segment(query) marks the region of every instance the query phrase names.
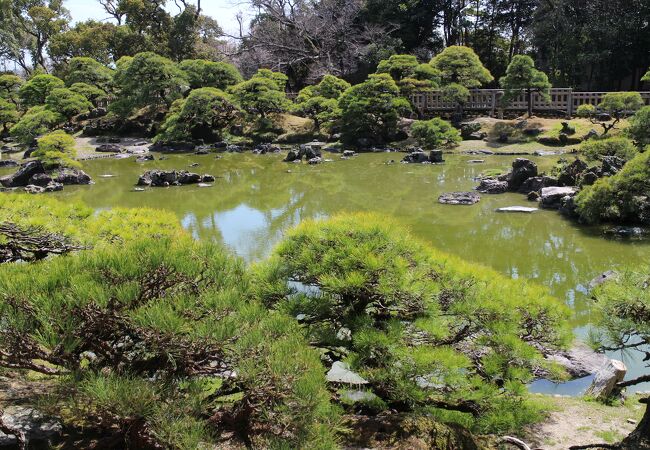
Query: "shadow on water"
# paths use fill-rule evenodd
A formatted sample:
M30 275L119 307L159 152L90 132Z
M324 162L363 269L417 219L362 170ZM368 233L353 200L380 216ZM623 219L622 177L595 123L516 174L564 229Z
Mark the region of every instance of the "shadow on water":
M646 260L650 244L649 240L629 241L603 238L600 229L581 226L563 218L555 211L538 211L532 214L495 213L495 208L529 204L521 194L482 195L480 203L470 206L454 206L438 204L437 197L444 192L472 190L476 184L475 178L486 169L507 169L514 157L482 155L483 164L471 164L472 155L447 155L444 165L417 165L385 164L390 159L400 160L400 154L363 154L349 160L340 160L338 155L329 156L335 161L315 166L283 163L281 155L258 155L246 154L225 154L219 160L213 155L169 155L166 160L138 163L131 159L120 160L106 159L85 162L84 168L97 182L92 186L70 187L55 196L67 199L79 199L97 209L117 206L162 208L174 212L185 227L197 238L215 240L222 243L250 262L264 258L281 238L285 230L308 218L326 217L340 212L367 211L393 216L409 227L414 236L438 248L473 262L491 267L510 277L542 283L574 310L573 323L579 336L584 336L593 318L587 287L590 280L605 271ZM133 187L142 171L154 168L188 170L218 177L211 187L191 186L147 189L143 192L134 192ZM550 170L558 157L529 157L537 162L541 171ZM631 375L641 369L638 363L631 362ZM113 174L113 178L101 178L101 174ZM190 163L199 163L199 167L189 168Z

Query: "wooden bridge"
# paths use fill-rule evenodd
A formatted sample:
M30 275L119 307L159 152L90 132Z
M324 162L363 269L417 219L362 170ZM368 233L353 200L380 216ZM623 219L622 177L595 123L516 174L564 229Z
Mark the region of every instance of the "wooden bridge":
M572 116L580 105L589 104L596 106L607 92L583 92L575 91L571 88L551 88L550 93L550 102L545 101L538 92L533 94L533 111L547 114ZM502 108L500 101L505 92L500 89L475 89L470 91L470 99L464 106L464 111L485 114L493 117L505 113L503 112L527 111L528 107L527 96L523 93L511 101L508 106ZM443 101L441 90L432 92L416 93L411 96L411 100L416 109L424 116L436 113L452 112L456 109L454 103ZM650 105L650 92L639 92L646 105Z

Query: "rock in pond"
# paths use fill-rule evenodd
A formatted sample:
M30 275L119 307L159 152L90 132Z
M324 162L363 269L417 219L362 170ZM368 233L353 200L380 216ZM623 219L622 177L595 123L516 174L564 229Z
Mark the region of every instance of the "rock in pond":
M578 189L574 187L547 187L541 189L541 206L545 208L558 209L562 206L562 202L565 197L573 197L577 193Z
M480 201L480 195L474 192L453 192L449 193L445 193L439 196L438 201L443 204L458 205L472 205Z
M508 207L504 207L498 208L494 211L498 212L502 212L523 213L532 213L539 210L537 209L539 208L535 208L520 206L510 206Z
M512 170L508 179L509 189L513 191L517 191L525 181L532 177L536 177L538 173L537 165L533 161L523 158L517 158L512 164Z
M64 186L60 183L55 182L51 180L49 183L43 186L30 184L25 187L24 191L30 194L39 194L49 192L54 192L63 190Z
M410 152L402 159L402 163L442 163L444 162L442 150L431 150L428 154L421 149L417 148Z
M207 181L206 176L211 177L208 175L204 175L203 177L198 174L185 171L174 171L150 170L141 175L138 181L137 186L143 186L162 187L192 184L196 184Z
M580 341L575 341L569 350L555 351L545 356L547 360L558 364L563 367L572 378L581 378L586 376L595 374L609 364L609 358L602 353L598 353L586 344Z
M535 176L527 179L522 183L518 190L518 192L523 194L527 194L534 191L539 192L542 188L549 187L558 186L558 180L552 177L546 176Z
M300 160L299 152L298 152L294 150L290 150L287 155L283 161L286 162L293 162L297 160Z
M281 150L279 146L276 146L269 143L265 143L267 144L260 144L255 147L252 152L256 154L279 153Z
M501 181L497 179L493 178L486 178L481 180L480 184L475 188L479 192L489 194L498 194L505 193L508 189L508 183L505 181Z
M614 279L618 276L618 272L612 270L608 270L594 278L589 282L589 288L592 289L606 282Z
M324 160L320 157L315 157L308 160L308 164L313 165L319 164L323 162Z
M604 230L605 235L621 237L625 238L634 237L640 237L648 234L648 230L640 227L635 227L617 226Z
M3 186L8 188L23 187L27 185L32 177L37 174L45 174L45 169L40 161L31 161L24 164L14 173L0 178L0 182Z
M150 161L152 161L155 159L153 155L149 154L145 154L147 155L144 155L137 157L135 161L139 163Z
M348 158L351 157L356 156L356 153L352 150L344 150L343 152L343 156Z
M345 384L358 385L368 384L368 381L356 373L351 371L348 364L340 361L335 361L326 375L326 379L328 382Z
M91 177L83 171L79 169L66 168L59 171L54 178L54 182L55 181L64 185L87 185L92 183Z

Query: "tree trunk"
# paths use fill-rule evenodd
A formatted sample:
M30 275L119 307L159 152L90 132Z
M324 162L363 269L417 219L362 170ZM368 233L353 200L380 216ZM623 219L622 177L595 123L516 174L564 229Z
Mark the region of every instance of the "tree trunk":
M642 419L635 430L622 441L620 445L621 450L635 450L650 449L650 397L639 400L640 402L646 404L646 410Z

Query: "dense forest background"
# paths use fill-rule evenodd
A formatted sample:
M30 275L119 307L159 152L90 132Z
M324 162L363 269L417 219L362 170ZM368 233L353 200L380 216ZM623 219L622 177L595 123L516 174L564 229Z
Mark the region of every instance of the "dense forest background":
M0 0L0 59L4 69L26 73L62 71L71 57L89 56L111 66L121 57L151 50L177 61L195 58L233 61L246 77L262 67L287 73L290 89L295 90L330 73L358 83L375 70L377 63L395 53L411 53L424 62L449 45L465 45L473 48L497 81L514 55L527 54L534 58L537 67L546 72L554 87L571 87L582 90L634 90L646 88L639 80L650 64L650 0L250 0L249 6L257 12L249 24L242 21L239 33L225 33L215 19L202 14L201 1L174 0L174 4L165 0L97 0L104 8L108 20L73 23L62 0Z

